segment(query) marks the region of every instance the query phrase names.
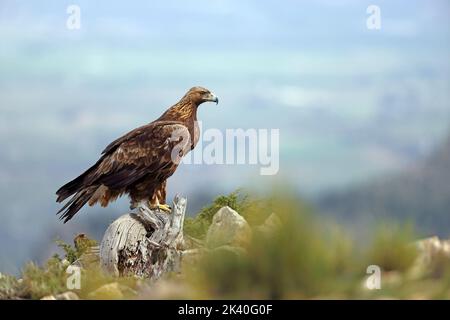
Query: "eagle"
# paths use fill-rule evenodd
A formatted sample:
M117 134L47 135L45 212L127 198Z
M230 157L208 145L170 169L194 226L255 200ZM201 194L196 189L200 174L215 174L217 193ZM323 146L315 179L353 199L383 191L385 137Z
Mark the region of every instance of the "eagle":
M199 139L199 127L197 121L197 109L203 102L214 102L218 105L218 97L210 91L200 86L192 87L176 104L169 108L156 120L133 130L112 142L104 150L96 163L79 176L61 187L56 193L58 202L62 202L71 197L56 214L61 214L60 219L66 223L87 203L91 206L97 203L104 207L125 193L130 197L131 209L139 208L146 210L161 210L168 213L172 210L166 203L166 190L167 180L176 170L182 158L195 147Z

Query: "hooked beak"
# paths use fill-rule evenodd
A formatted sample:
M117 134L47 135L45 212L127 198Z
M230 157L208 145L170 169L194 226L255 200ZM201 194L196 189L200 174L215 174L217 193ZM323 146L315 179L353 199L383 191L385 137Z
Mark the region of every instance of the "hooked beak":
M205 101L215 102L216 104L217 105L219 101L218 97L214 94L212 93L208 93L205 98Z

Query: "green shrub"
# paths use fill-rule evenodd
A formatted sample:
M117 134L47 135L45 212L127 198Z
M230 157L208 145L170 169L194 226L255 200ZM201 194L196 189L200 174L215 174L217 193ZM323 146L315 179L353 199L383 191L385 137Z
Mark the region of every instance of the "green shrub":
M55 240L55 243L64 251L65 257L69 263L73 263L78 259L92 247L98 244L95 240L89 238L84 234L80 234L75 237L74 242L74 247L68 244L61 240Z
M184 225L184 233L195 238L202 239L204 238L208 229L212 222L212 218L219 209L225 206L228 206L236 211L245 217L245 213L249 205L249 199L247 194L243 194L241 190L237 190L233 192L226 196L220 196L215 199L212 204L201 209L199 213L195 217L191 218L185 218Z
M42 298L44 296L56 294L67 291L66 284L66 269L63 265L58 257L50 258L43 267L40 267L34 263L28 263L22 271L22 281L21 285L23 289L23 297L27 298L38 299Z

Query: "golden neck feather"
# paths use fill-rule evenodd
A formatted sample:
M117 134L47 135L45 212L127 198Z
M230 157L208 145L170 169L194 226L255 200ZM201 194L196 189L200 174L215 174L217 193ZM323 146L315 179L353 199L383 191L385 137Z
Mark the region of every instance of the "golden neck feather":
M184 121L188 120L192 118L196 119L197 105L190 101L190 99L183 98L176 104L168 109L160 118L161 119L167 120Z

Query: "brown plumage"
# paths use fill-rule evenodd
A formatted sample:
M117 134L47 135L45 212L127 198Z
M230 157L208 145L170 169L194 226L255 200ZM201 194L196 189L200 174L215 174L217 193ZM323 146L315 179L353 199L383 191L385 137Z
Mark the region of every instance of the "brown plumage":
M61 219L67 222L87 203L91 206L98 202L104 207L123 194L128 194L131 199L131 207L135 207L147 204L151 207L167 208L166 203L166 181L175 171L182 157L196 146L199 136L199 130L197 122L197 107L204 102L211 101L218 103L217 97L208 90L201 87L193 87L182 97L180 101L171 107L156 120L148 124L135 129L109 144L103 152L99 160L90 168L78 177L61 187L56 193L58 197L56 202L61 202L72 196L70 200L62 207L58 214L63 212Z

